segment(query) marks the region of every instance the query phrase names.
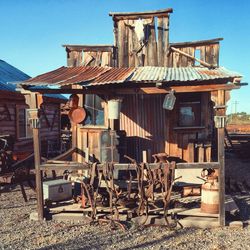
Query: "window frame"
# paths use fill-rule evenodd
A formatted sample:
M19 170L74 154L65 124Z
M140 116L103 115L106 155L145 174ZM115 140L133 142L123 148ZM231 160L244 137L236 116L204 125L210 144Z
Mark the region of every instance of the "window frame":
M186 95L180 96L179 97L179 98L177 110L177 127L185 129L186 128L196 128L201 127L203 126L202 121L202 98L201 94L196 94L191 96L192 95L184 96ZM186 107L186 111L187 113L192 112L194 116L194 119L192 123L190 124L185 124L185 120L181 120L182 118L181 108L185 109ZM184 111L183 113L183 118L184 116Z
M32 130L30 126L28 115L28 107L24 105L16 105L16 138L21 140L24 139L31 139L33 137ZM20 120L19 113L20 115L20 110L25 110L25 136L20 136L20 129L19 124Z
M105 100L105 98L98 96L100 95L93 94L89 94L89 95L100 97L98 98L102 99L101 101L101 105L103 109L103 124L85 124L85 121L83 122L82 127L87 128L108 128L107 113L107 104ZM87 107L88 105L86 103L86 96L85 99L84 105L83 105L86 110L88 110ZM93 98L94 109L96 104L96 102L95 104L96 98ZM96 121L96 116L95 119Z

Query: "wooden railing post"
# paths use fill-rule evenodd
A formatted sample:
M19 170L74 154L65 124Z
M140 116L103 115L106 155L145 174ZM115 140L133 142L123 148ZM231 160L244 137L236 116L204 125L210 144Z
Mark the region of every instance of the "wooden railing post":
M42 180L42 176L40 168L41 161L41 157L40 136L40 125L39 112L39 108L42 102L42 96L36 94L36 93L32 93L30 94L29 103L30 109L28 110L29 112L29 121L32 128L33 133L34 155L35 162L36 178L36 184L37 204L38 219L43 221L44 217L44 210L43 197Z
M217 102L215 107L216 111L215 121L215 125L217 129L218 147L218 162L220 163L219 174L219 218L220 226L225 226L225 158L224 141L224 137L225 117L225 91L223 90L218 90Z

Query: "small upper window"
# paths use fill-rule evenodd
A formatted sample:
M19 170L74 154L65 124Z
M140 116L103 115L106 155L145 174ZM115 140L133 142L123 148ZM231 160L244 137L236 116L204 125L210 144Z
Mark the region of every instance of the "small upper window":
M201 50L199 49L195 49L195 55L194 56L195 58L200 60L201 58ZM194 65L195 66L200 66L200 62L199 62L195 60Z
M23 108L19 108L18 111L17 123L18 127L18 138L28 138L32 137L32 130L30 126L30 124L28 120L28 113L27 109Z

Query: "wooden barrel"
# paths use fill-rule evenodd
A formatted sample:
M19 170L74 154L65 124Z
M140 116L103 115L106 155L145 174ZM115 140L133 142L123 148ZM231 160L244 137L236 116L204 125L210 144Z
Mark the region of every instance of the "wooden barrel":
M202 185L201 200L201 212L213 214L217 214L219 211L219 187L217 178L210 178L212 179L208 179L207 182Z

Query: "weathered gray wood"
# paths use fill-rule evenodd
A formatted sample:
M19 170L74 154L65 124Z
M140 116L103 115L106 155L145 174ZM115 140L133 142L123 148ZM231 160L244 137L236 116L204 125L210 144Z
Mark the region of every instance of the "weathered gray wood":
M157 46L156 42L155 25L155 21L153 17L153 19L148 21L151 22L146 26L147 30L147 33L148 37L146 37L147 43L147 65L152 66L157 66Z
M224 141L224 128L218 128L217 130L218 144L218 160L220 164L219 173L219 218L220 224L221 226L225 226L225 160ZM223 90L219 90L218 93L218 101L217 105L225 105L225 91ZM225 115L225 111L226 110L222 109L217 111L217 115Z
M163 35L164 47L163 45L164 55L164 66L168 66L169 62L168 64L169 54L169 16L163 18L163 24L164 30Z
M173 11L172 7L167 9L153 11L137 12L110 12L109 15L113 17L113 20L117 20L132 19L145 18L149 18L153 16L161 17L164 16L168 15L168 13L172 13Z
M67 54L67 66L69 67L73 67L80 66L82 63L82 51L75 51L67 49L66 48Z
M214 38L216 39L205 40L193 41L187 42L171 43L170 46L179 47L195 46L205 45L210 44L217 43L222 40L224 39L222 38Z
M118 45L119 43L118 52L118 67L125 67L127 66L126 59L127 61L126 56L128 55L127 51L127 47L124 46L127 46L127 42L124 41L126 40L125 33L125 28L126 30L125 24L123 20L122 20L118 22Z
M158 66L164 66L164 49L163 32L164 34L163 28L164 30L163 23L163 18L161 17L160 16L157 20L158 37L157 51L158 53Z
M41 170L66 170L64 169L73 170L87 170L92 166L85 163L84 163L56 164L46 163L41 165ZM218 162L210 162L208 163L177 163L176 166L177 169L199 169L208 168L219 169L220 165ZM114 164L114 168L120 170L135 169L135 165L131 164L123 163L125 164L118 163L120 164ZM160 164L154 163L149 163L148 166L152 169L158 168ZM104 165L105 164L98 164L97 167L98 169L102 169ZM164 165L165 164L160 165L163 167Z
M114 46L112 45L72 45L64 44L66 45L61 45L64 47L70 50L75 51L79 51L79 52L81 51L86 52L90 51L95 52L101 51L99 52L113 52L114 48Z
M34 155L35 164L36 176L36 187L37 201L37 205L38 219L42 221L44 217L43 195L42 184L42 179L40 166L41 160L41 148L40 141L39 128L32 128L33 135ZM30 101L29 105L31 109L37 109L40 107L38 99L36 93L31 93L30 96ZM35 119L39 117L31 117Z
M202 65L206 67L207 67L211 68L215 66L215 65L210 64L204 61L201 61L201 60L190 55L182 51L181 50L174 47L171 47L171 51L172 50L180 54L185 56L198 62Z

